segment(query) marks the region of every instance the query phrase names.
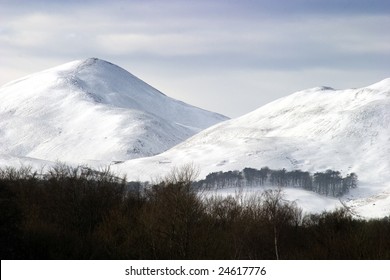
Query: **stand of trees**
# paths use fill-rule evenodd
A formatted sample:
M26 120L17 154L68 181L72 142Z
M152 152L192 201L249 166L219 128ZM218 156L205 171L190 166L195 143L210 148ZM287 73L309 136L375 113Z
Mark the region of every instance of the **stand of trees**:
M246 200L231 197L223 198L210 197L202 199L194 188L191 170L178 173L145 188L134 185L130 189L126 182L107 171L96 172L83 168L60 167L40 176L28 169L10 169L0 170L0 259L390 259L390 218L371 220L354 219L346 209L303 216L301 210L295 204L284 200L282 189L270 190Z
M357 175L354 173L349 174L343 178L339 171L327 170L324 172L317 172L313 174L299 170L288 171L285 169L277 170L273 170L267 167L264 167L259 170L252 168L246 168L241 171L216 172L208 174L205 179L196 182L196 186L209 189L231 187L241 187L245 186L249 187L260 186L266 186L289 187L300 188L328 196L339 197L349 192L349 190L357 187L358 179Z

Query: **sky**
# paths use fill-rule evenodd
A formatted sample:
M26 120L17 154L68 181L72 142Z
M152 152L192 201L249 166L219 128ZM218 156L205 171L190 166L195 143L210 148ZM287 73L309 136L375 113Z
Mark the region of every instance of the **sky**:
M196 106L232 117L238 117L276 99L300 90L318 86L328 86L341 89L363 87L390 77L390 1L386 0L239 0L199 0L195 1L175 0L101 0L69 1L49 0L0 0L0 85L23 76L75 60L96 57L117 64L167 95Z

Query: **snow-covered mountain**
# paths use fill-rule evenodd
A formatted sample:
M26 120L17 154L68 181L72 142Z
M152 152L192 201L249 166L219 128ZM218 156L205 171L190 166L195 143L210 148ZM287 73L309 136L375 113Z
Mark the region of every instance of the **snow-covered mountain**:
M198 132L227 118L221 115L200 109L170 98L118 66L102 60L93 58L72 62L10 82L0 88L0 165L14 165L19 162L26 164L43 163L47 161L60 161L69 163L94 165L154 155L163 152Z
M126 173L130 170L145 180L156 177L176 166L191 163L200 168L201 177L215 171L241 170L246 167L259 168L267 166L273 169L285 168L289 170L298 169L315 172L330 169L341 171L345 174L352 172L359 174L360 187L352 192L344 200L354 199L351 205L359 206L362 214L377 215L390 215L390 78L377 83L363 88L342 90L337 90L327 87L319 87L297 92L268 104L244 116L218 124L203 131L171 149L154 157L132 160L118 166L118 171ZM338 200L330 203L335 206L339 206ZM300 200L302 194L291 198Z
M0 166L31 165L35 167L50 166L57 160L71 164L87 164L94 167L110 164L113 172L127 175L129 180L149 180L162 176L175 167L190 163L200 168L200 178L215 171L241 170L246 167L259 168L267 166L273 169L301 170L314 172L328 169L339 170L345 175L352 172L359 174L360 186L341 198L361 216L372 217L390 215L390 78L363 88L342 90L320 87L297 92L268 104L242 117L230 120L223 116L194 107L168 97L119 67L103 60L88 59L73 62L19 79L0 88ZM332 209L341 205L338 199L322 197L317 194L298 189L286 189L286 196L308 211L319 211ZM221 191L235 193L236 189Z

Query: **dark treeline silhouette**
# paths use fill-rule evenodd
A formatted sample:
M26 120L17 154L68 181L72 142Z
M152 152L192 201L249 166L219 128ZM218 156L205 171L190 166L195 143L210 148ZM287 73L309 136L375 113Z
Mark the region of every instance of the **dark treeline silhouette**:
M284 201L281 189L264 191L262 195L254 196L247 199L204 197L194 190L191 170L174 174L159 182L144 188L139 185L127 186L126 182L107 171L95 172L85 168L71 168L62 166L52 169L42 177L28 169L0 169L0 259L390 259L390 219L370 220L353 219L346 209L303 216L302 211L293 203Z
M264 167L259 170L252 168L246 168L241 171L216 172L208 174L205 179L196 182L196 186L208 189L230 187L241 187L245 186L249 187L260 186L266 186L289 187L300 188L318 193L327 196L339 197L349 192L349 190L357 187L358 178L355 173L348 174L346 177L342 177L339 171L327 170L324 172L317 172L313 174L299 170L287 171L285 169L277 170L273 170L267 167Z

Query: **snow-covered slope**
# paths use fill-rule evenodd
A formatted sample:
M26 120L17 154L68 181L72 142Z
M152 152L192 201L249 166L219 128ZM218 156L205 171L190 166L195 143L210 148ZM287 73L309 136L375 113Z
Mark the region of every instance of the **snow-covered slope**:
M0 165L6 165L20 161L30 163L38 160L59 161L78 164L100 164L153 155L163 152L205 128L227 119L226 117L194 107L166 96L120 67L99 59L93 58L72 62L10 82L0 88Z
M352 172L359 174L360 187L344 199L358 199L353 202L361 208L368 207L372 210L363 213L377 213L370 208L379 208L375 198L380 197L382 205L378 211L379 215L390 214L390 78L376 84L358 89L336 90L326 87L320 87L301 91L275 101L239 118L224 122L207 129L164 153L150 158L133 160L118 166L118 171L130 174L142 174L142 179L148 179L159 176L173 167L192 162L201 169L201 178L213 171L241 170L246 167L260 168L266 166L272 168L300 169L314 172L329 169L339 170L346 174Z

